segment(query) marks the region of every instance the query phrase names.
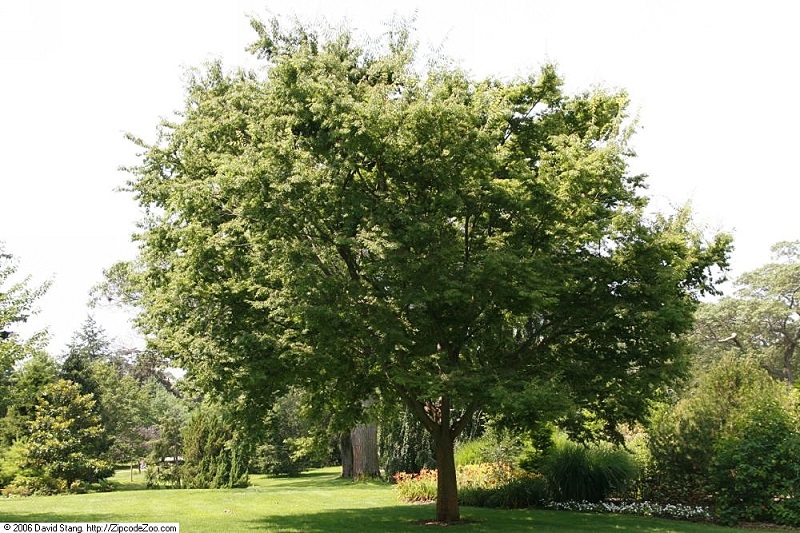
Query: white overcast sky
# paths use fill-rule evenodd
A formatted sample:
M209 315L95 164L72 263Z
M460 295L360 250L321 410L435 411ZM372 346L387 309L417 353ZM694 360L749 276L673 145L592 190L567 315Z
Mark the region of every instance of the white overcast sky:
M29 328L48 328L52 336L50 351L57 356L90 312L120 343L134 343L121 314L86 308L89 289L102 278L102 270L118 260L132 258L136 251L129 238L139 213L130 196L115 191L127 178L117 167L136 162L136 148L123 138L124 131L152 140L157 122L182 107L185 69L219 57L229 68L254 62L243 50L254 38L246 16L297 15L306 20L347 21L355 30L376 36L393 14L416 17L417 35L422 51L440 49L478 77L490 75L510 77L535 71L544 62L556 62L571 92L598 85L628 90L641 126L632 143L638 154L633 169L647 173L653 203L664 210L691 200L700 223L734 233L733 276L767 263L772 242L800 239L797 166L800 119L798 76L800 45L800 4L788 0L726 1L585 0L581 1L359 1L141 0L134 2L74 0L0 0L0 240L35 282L54 281Z

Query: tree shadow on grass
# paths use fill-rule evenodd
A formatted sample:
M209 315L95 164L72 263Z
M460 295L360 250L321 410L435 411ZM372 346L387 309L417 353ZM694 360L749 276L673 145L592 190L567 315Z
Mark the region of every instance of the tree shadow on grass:
M434 521L436 507L432 504L410 505L361 509L342 509L317 513L275 516L253 522L252 530L309 533L338 532L421 532L440 529L445 526ZM528 511L505 511L502 515L497 511L489 512L492 516L486 516L486 512L472 512L475 510L462 508L461 514L464 522L446 527L459 532L529 531L533 529L540 531L563 531L563 524L555 524L552 528L542 527L547 525L547 521ZM588 528L580 531L597 531L594 529Z
M342 509L304 514L295 514L265 517L252 522L251 530L267 531L306 532L315 533L344 531L375 532L387 532L413 530L419 530L419 526L415 526L415 522L432 518L435 512L433 507L429 505L423 506L405 506L377 507L366 509Z
M270 490L279 489L284 490L312 488L319 489L328 488L333 489L346 487L349 488L372 488L376 485L386 485L387 482L378 480L372 481L364 481L354 482L348 478L344 478L337 474L325 473L315 473L304 473L296 477L262 477L251 480L250 490Z
M462 507L461 514L464 523L448 526L447 529L458 533L495 532L567 532L626 531L648 533L695 533L711 531L735 531L731 529L701 524L626 515L600 514L586 514L533 509L516 510L483 509ZM337 532L363 533L370 532L417 532L436 531L445 526L431 521L435 515L435 505L410 505L361 509L341 509L316 513L272 516L250 522L248 529L255 531L310 533Z

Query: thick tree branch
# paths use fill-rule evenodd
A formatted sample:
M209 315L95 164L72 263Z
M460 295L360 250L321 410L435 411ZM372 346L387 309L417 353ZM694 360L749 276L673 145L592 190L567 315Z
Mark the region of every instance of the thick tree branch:
M430 434L435 435L440 426L428 412L427 412L425 404L413 397L405 387L399 384L395 384L394 388L398 393L403 401Z

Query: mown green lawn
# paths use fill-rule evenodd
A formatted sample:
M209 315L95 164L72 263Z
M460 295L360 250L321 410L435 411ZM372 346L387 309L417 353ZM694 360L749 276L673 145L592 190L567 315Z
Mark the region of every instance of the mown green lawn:
M0 499L0 522L179 522L181 533L275 531L298 532L329 532L334 531L370 532L425 531L439 526L424 525L424 521L434 516L433 505L407 505L399 503L391 486L383 483L353 483L339 478L336 468L315 470L293 479L278 479L252 476L253 485L245 489L219 490L135 490L143 488L143 475L136 473L132 484L128 471L120 471L115 478L118 488L114 492L79 495ZM460 533L532 531L584 532L595 531L681 532L719 532L752 531L632 516L588 514L537 510L498 510L463 507L462 517L474 522L453 527Z

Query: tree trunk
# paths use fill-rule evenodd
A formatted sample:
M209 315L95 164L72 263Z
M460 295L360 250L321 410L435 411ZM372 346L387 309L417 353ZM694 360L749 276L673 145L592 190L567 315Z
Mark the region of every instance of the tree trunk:
M475 411L475 407L470 405L462 412L460 417L453 421L451 410L451 400L446 396L441 396L437 402L422 402L401 388L399 392L413 413L431 435L434 441L437 467L437 494L436 517L438 522L446 524L456 523L460 521L454 449L455 439L462 432L469 422L470 418Z
M341 476L351 478L353 477L353 448L350 433L348 432L344 432L339 435L339 443L338 441L342 465L342 472Z
M353 479L370 478L375 478L380 477L380 471L378 455L377 430L377 424L360 425L356 426L351 432L350 436L352 445L352 459L353 467L352 475Z
M446 424L434 437L436 453L437 471L437 498L436 505L437 521L443 523L454 523L460 520L457 489L456 470L454 456L454 440L451 435L449 424Z
M784 348L783 367L784 380L791 385L794 384L794 375L792 365L794 354L797 344L793 342Z

